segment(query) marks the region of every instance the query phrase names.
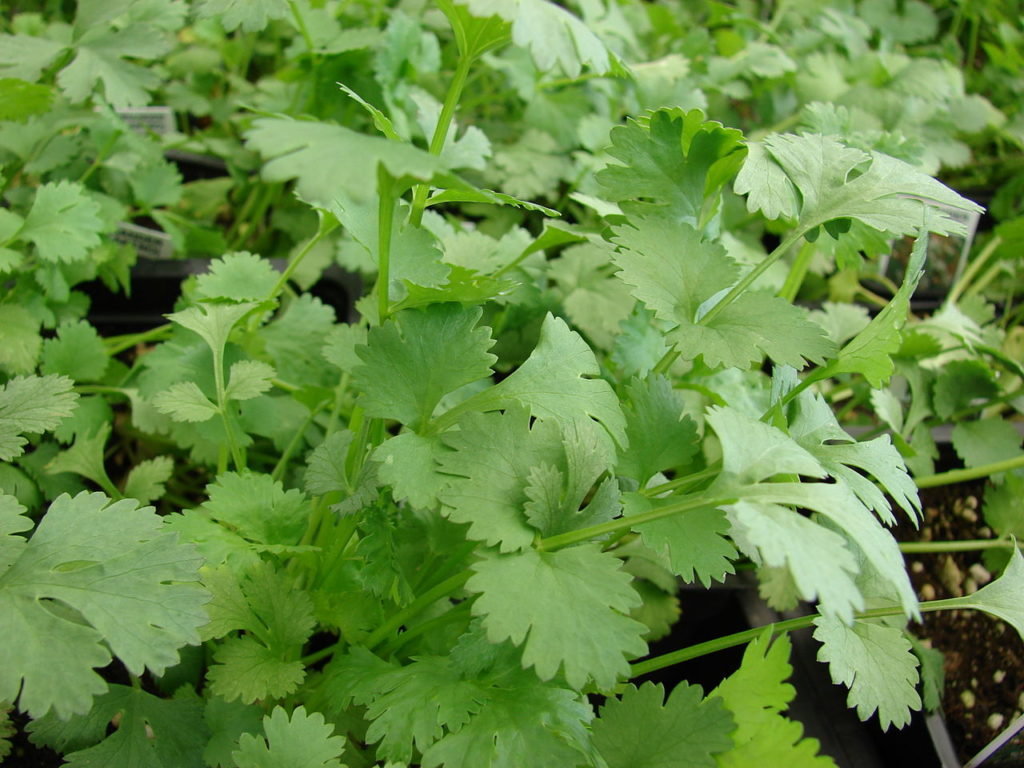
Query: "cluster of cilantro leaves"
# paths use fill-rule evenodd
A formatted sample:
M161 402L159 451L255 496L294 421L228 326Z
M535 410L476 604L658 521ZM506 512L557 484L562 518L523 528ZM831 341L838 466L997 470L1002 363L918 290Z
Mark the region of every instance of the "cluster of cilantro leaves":
M973 331L966 318L903 330L930 235L962 231L951 211L977 208L930 176L964 148L944 141L951 104L995 111L955 82L901 125L866 129L857 109L877 103L873 87L849 62L870 55L908 84L936 69L925 60L886 51L876 34L911 34L870 2L860 18L832 10L815 47L851 93L837 105L813 104L816 83L793 77L795 98L762 99L798 52L763 40L682 34L666 48L665 6L581 4L579 14L546 0L439 0L428 7L277 0L80 0L69 20L21 12L0 40L0 148L5 196L0 219L0 628L20 641L0 650L0 702L28 714L31 741L62 751L71 765L332 768L338 766L651 766L832 765L784 712L792 697L787 636L752 633L740 669L707 694L697 685L632 684L639 658L680 619L678 580L710 586L749 566L772 605L816 604L820 655L860 716L901 727L920 706L918 661L902 627L920 612L889 527L921 510L906 462L923 444L917 425L958 412L995 385L969 361L921 383L936 405L903 417L892 383L911 338L951 347ZM127 292L134 251L110 237L122 220L152 219L179 249L218 255L186 283L167 324L147 333L104 339L87 320L88 300L75 286L97 278ZM810 312L779 287L796 249L817 256L821 270L858 266L900 235L917 238L905 279L886 308L870 319L850 307ZM830 385L866 388L891 418L889 435L855 441L840 424ZM334 262L361 274L368 287L352 324L306 289ZM119 111L155 100L212 125L162 137L134 133ZM964 602L1024 627L1014 596L1024 578L1024 560L1015 554L1002 577ZM225 178L184 182L166 150L217 153L229 173ZM990 462L1000 427L972 420L955 439L968 464ZM752 126L733 106L761 102L760 122L792 118L802 131L744 136ZM773 25L797 30L805 10L795 3ZM1017 531L1012 512L995 512L1007 537ZM770 254L759 242L766 228L780 235ZM937 134L924 148L900 132ZM288 258L285 273L254 252ZM995 505L1012 506L1013 475Z

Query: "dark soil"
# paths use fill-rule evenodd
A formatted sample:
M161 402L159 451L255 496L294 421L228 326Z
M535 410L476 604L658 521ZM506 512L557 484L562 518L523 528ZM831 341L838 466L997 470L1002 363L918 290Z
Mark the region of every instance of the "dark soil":
M915 632L926 644L944 653L945 683L941 707L951 737L961 760L965 762L983 748L1024 710L1024 643L1011 626L979 611L967 610L925 614L923 625L915 626ZM920 493L925 515L919 532L903 525L897 530L900 539L923 541L947 541L993 538L981 516L983 484L977 483L927 489ZM975 591L994 576L985 569L980 551L946 554L915 554L907 556L907 564L914 586L922 600L954 597ZM1024 735L1020 734L987 762L985 766L1024 766Z

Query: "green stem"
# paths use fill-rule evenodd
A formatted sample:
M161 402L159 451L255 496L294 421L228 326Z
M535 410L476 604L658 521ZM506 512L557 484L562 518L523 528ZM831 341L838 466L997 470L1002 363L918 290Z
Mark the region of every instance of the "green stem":
M217 402L218 408L225 431L227 446L235 465L236 471L241 472L246 468L246 462L236 441L228 416L228 400L226 396L226 388L224 378L224 353L223 344L218 348L213 348L213 362Z
M472 570L467 569L438 584L418 597L405 607L393 615L365 639L364 643L365 647L372 649L381 643L412 618L433 604L461 588L470 578L473 574Z
M469 620L465 615L471 610L472 600L465 600L443 614L416 625L397 635L382 648L382 655L389 657L393 656L397 650L415 638L428 633L457 619Z
M757 627L728 635L644 660L632 663L630 677L634 678L686 661L721 650L745 644L759 637L766 631L770 631L773 636L810 627L822 614L816 613ZM950 598L919 603L920 612L956 609L965 607L962 598ZM855 619L868 619L906 615L902 607L871 609L855 615Z
M733 287L717 304L709 310L699 322L703 325L710 323L714 319L755 281L788 251L802 237L808 228L803 226L791 233L763 260L740 280Z
M933 542L900 542L899 547L902 552L909 554L919 554L978 551L992 549L1012 549L1016 547L1024 547L1024 542L1017 543L1003 539L966 540Z
M958 483L987 477L991 475L1024 467L1024 454L1013 458L975 467L960 469L916 478L915 481L919 489L929 488Z
M734 503L736 499L714 499L699 495L675 503L662 506L644 513L619 518L600 524L542 539L535 543L535 548L541 551L551 551L607 534L631 529L638 525L704 507L724 505Z
M276 299L284 289L288 281L305 258L312 250L333 228L327 228L321 224L317 232L302 249L299 253L290 258L286 267L279 277L268 296L267 299L271 300Z
M947 294L947 304L955 304L960 297L975 278L990 257L1002 243L1002 238L996 234L970 263L960 278Z
M78 179L78 183L83 184L101 167L103 163L122 135L120 131L114 131L112 135L101 149L94 160Z
M170 337L173 331L173 324L167 323L142 332L109 337L103 340L108 347L107 352L112 356L139 344L154 341L161 341Z
M294 434L272 471L271 476L273 480L280 480L284 473L291 458L297 450L304 436L306 431L316 416L325 405L320 404L311 410L308 416L300 427Z
M434 155L440 155L443 150L453 118L465 85L473 59L462 55L458 62L429 145L429 152ZM419 226L422 220L423 212L426 206L429 189L428 184L419 184L414 188L413 199L409 220L412 225Z
M649 497L656 497L668 492L693 485L707 479L717 476L721 471L721 463L717 462L712 466L707 468L699 472L677 478L662 484L643 489L639 492L644 496Z
M794 302L804 280L816 250L815 244L807 241L801 247L793 264L790 269L785 282L778 295L790 303Z
M390 176L379 168L378 175L379 198L378 205L378 276L376 288L377 297L378 325L383 325L389 315L390 253L395 206Z
M674 344L662 357L654 367L651 372L656 375L665 375L681 354Z

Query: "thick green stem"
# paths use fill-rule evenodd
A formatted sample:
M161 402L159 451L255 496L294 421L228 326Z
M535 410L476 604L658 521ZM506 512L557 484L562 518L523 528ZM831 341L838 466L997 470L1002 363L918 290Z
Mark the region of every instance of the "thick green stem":
M408 605L392 616L383 624L367 637L364 643L365 647L372 649L384 641L395 631L415 616L437 601L442 599L461 588L473 574L472 570L467 569L443 581L421 595Z
M619 518L600 524L541 539L535 545L536 549L543 551L553 551L577 543L595 538L607 534L631 529L639 525L688 511L710 506L718 506L734 503L736 499L717 499L697 496L672 504L667 504L646 512Z
M1024 546L1024 542L1017 543L1004 539L984 539L982 540L966 540L931 542L900 542L899 547L902 552L909 554L919 554L977 551L992 549L1009 549Z
M959 298L975 279L990 257L1002 243L1002 238L997 235L992 238L973 260L969 264L960 278L952 287L949 292L946 300L948 304L955 304Z
M1024 467L1024 454L1014 458L975 467L960 469L932 475L915 478L916 485L921 489L953 484L987 477L991 475Z
M458 62L429 145L429 152L434 155L440 155L443 150L453 118L467 80L473 59L462 55ZM417 226L421 223L423 212L426 206L429 189L428 184L419 184L414 188L413 199L409 220L412 225Z
M162 341L171 336L174 326L170 322L143 332L109 337L104 340L109 355L113 356L136 345L152 341Z
M789 250L807 232L807 227L801 227L788 235L771 253L734 285L732 289L713 307L708 311L700 321L701 324L708 324L713 320L729 305Z
M686 661L721 650L745 644L759 637L766 631L770 631L773 636L810 627L822 614L816 613L745 630L637 662L631 663L631 679ZM918 608L923 612L956 609L965 607L961 598L951 598L920 603ZM858 613L855 619L868 619L906 615L902 607L874 609Z
M235 465L236 471L241 472L246 468L246 461L235 439L234 431L230 423L228 412L228 402L224 377L224 355L223 344L218 348L213 348L213 362L216 392L218 410L225 430L227 445Z
M378 210L378 277L376 286L378 317L378 325L383 325L389 315L389 307L390 261L392 233L394 219L395 201L392 190L391 177L380 168L378 174L379 199Z
M790 269L785 282L779 292L780 297L791 303L794 301L805 278L816 250L815 244L808 241L802 245L793 264Z

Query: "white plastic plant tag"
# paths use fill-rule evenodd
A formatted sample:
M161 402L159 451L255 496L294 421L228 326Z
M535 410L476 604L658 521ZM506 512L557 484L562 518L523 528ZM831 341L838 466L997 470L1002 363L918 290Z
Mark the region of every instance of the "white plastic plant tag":
M140 258L159 260L166 260L172 258L174 249L171 237L162 231L126 222L120 222L112 237L117 242L130 245L134 248Z
M115 110L121 119L135 132L144 134L150 131L158 135L164 135L173 131L175 127L174 114L169 106L141 106L120 108Z

